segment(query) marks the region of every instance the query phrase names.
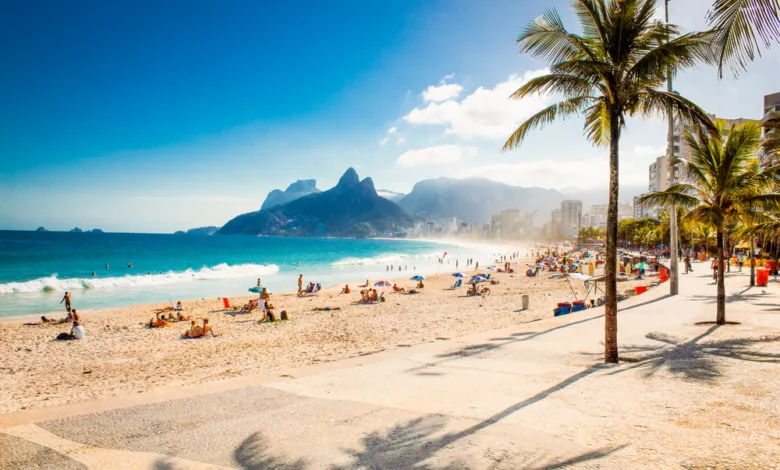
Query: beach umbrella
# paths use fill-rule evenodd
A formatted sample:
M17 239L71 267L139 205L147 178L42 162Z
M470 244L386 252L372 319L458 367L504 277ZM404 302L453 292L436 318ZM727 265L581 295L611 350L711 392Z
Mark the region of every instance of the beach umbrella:
M460 278L464 278L465 276L464 274L460 272L457 272L452 274L455 277Z
M493 265L491 265L486 268L486 269L491 270L496 270L497 268L497 266Z
M382 280L375 283L374 286L379 287L388 287L393 285L390 281L384 280Z
M410 280L417 281L422 281L426 279L425 276L421 275L418 274L410 278Z
M476 276L472 278L470 282L482 282L487 281L487 278L483 276Z

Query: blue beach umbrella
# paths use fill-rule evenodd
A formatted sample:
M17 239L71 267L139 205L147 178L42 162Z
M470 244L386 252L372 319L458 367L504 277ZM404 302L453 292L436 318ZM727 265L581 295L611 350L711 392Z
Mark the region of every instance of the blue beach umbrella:
M422 281L426 279L425 276L421 275L416 275L412 277L411 276L410 280L417 281Z
M460 278L464 278L465 276L464 274L460 272L457 272L452 274L455 277Z
M483 276L476 276L472 278L470 282L482 282L487 281L487 278Z

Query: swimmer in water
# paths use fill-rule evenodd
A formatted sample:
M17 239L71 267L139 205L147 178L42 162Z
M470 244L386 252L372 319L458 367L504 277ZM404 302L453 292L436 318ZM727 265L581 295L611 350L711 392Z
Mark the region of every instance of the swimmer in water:
M127 264L128 268L132 268L133 267L132 263L129 263Z
M93 270L92 275L94 278L96 275L96 274Z
M105 266L106 271L107 270L109 269L109 265L107 263Z

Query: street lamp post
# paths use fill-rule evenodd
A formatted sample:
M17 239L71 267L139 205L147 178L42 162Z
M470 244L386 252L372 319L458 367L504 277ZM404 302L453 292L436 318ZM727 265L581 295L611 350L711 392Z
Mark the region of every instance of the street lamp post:
M675 205L672 205L670 213L670 295L677 295L679 291L678 280L678 258L677 225L677 215ZM670 162L674 161L674 149L673 145L674 123L673 111L671 107L667 108L668 121L667 150L668 160ZM664 0L665 14L665 21L667 28L667 32L670 33L669 24L669 19L668 4L670 0ZM667 73L667 92L672 93L672 84L671 73ZM672 168L672 177L674 181L674 170L677 165L676 162ZM671 40L671 35L668 34L667 40Z

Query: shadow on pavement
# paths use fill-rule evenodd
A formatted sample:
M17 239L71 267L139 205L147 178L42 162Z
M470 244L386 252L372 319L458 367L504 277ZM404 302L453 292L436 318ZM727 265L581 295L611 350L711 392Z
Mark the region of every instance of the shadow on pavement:
M721 369L717 361L718 357L742 361L757 362L780 363L780 353L771 353L754 350L753 345L765 345L769 343L780 343L780 336L701 341L719 328L716 324L700 335L686 342L673 336L662 333L649 333L645 338L664 343L663 345L639 345L622 347L622 361L633 364L608 373L610 376L634 369L644 369L645 376L649 377L663 370L671 374L684 377L684 379L709 383L721 376Z

